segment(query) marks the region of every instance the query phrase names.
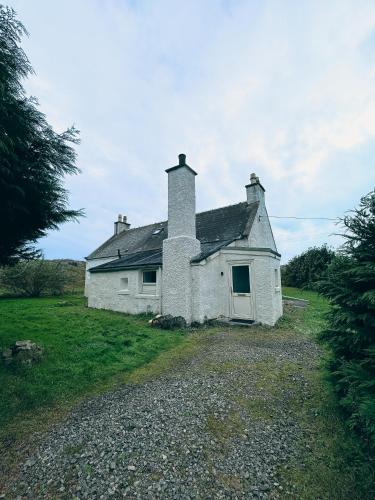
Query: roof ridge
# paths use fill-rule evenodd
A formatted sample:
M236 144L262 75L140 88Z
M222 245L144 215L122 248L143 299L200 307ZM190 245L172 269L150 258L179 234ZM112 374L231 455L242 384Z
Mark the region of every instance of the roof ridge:
M242 201L244 202L239 202L234 204L228 205L221 207L219 207L201 212L200 212L195 215L199 215L203 214L220 210L236 206L241 205L248 204L246 205L251 205L257 202L249 203L246 201Z
M140 226L137 226L121 232L117 235L113 235L108 241L112 238L116 237L128 232L143 228L145 228L156 225L160 225L163 224L168 223L168 220L162 220L164 221L155 222L148 224ZM249 203L246 201L242 201L244 202L239 202L237 203L224 206L196 213L196 216L203 214L236 206L245 204L250 205L257 203L258 202Z

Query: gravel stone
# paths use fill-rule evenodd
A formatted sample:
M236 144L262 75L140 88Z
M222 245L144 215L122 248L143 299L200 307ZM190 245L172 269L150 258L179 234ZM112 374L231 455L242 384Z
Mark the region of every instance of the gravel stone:
M182 499L205 498L225 499L278 498L281 491L276 473L288 460L296 456L301 433L298 422L290 406L291 396L308 397L308 385L301 371L293 371L285 388L281 382L275 389L277 393L271 399L256 368L258 362L284 363L288 362L303 366L316 364L319 348L302 336L278 340L275 333L253 336L251 328L222 332L209 336L192 358L148 382L128 385L85 402L76 407L63 422L53 427L19 470L18 477L11 478L6 498L73 498L80 499L131 498ZM262 411L270 413L263 418L247 408L243 401L261 403Z

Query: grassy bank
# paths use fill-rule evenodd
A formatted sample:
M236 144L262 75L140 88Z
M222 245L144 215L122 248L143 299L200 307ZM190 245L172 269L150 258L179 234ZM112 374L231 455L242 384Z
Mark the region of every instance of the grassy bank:
M326 352L322 349L321 361L313 370L302 367L303 374L308 383L310 395L302 404L295 408L304 437L300 445L301 461L290 463L279 471L280 480L288 494L284 498L295 498L309 500L321 499L334 500L375 498L375 464L374 459L359 441L357 436L347 427L344 417L341 413L335 396L327 380L324 364ZM314 292L285 287L282 291L284 295L309 300L309 307L302 311L287 311L279 326L289 324L289 328L297 334L306 336L313 339L325 326L325 315L330 307L327 300Z
M20 438L24 432L28 432L34 428L39 430L46 420L64 410L84 395L101 391L125 379L132 370L149 362L160 353L184 342L183 332L152 329L148 326L146 318L126 315L109 311L88 309L84 303L84 299L76 296L69 297L28 299L0 299L1 332L0 339L0 350L6 348L18 340L31 340L41 346L44 352L42 361L32 366L0 366L0 441L6 446Z

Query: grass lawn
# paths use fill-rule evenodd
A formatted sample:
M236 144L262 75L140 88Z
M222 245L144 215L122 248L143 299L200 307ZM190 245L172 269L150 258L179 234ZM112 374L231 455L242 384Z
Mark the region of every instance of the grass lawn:
M83 298L74 296L60 298L10 299L0 299L0 350L7 348L17 340L31 340L43 348L44 354L41 362L32 366L13 366L7 367L0 363L0 444L6 447L16 441L33 428L40 430L44 422L70 406L84 395L99 392L116 383L124 380L129 372L147 363L161 352L184 342L185 336L181 331L163 331L149 327L146 317L126 315L109 311L88 309Z

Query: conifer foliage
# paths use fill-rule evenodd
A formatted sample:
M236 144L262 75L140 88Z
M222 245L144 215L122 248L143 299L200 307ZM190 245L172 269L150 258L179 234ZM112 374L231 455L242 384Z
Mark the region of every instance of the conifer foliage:
M26 95L22 83L33 71L28 59L19 44L26 31L13 9L0 5L0 215L0 265L9 263L18 258L33 255L32 244L50 229L57 229L58 225L81 215L81 211L71 210L67 207L67 192L63 186L64 175L78 173L75 163L76 155L73 145L78 142L78 131L73 127L61 133L56 133L48 123L44 115L38 109L36 99Z
M320 285L320 292L330 299L332 306L328 319L328 327L321 335L321 339L328 345L332 354L329 366L331 377L341 405L347 414L351 426L361 433L371 447L375 448L375 190L362 198L359 207L342 220L345 229L345 243L342 250L329 267L327 277Z
M320 281L326 272L328 266L334 257L334 252L325 245L311 248L290 260L286 265L282 266L282 282L284 286L290 286L299 288L316 289L317 282Z

